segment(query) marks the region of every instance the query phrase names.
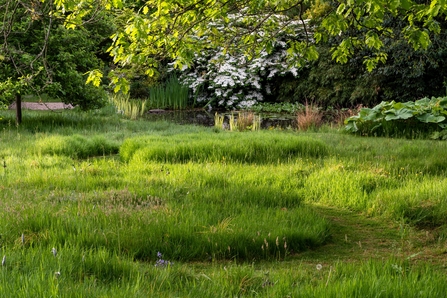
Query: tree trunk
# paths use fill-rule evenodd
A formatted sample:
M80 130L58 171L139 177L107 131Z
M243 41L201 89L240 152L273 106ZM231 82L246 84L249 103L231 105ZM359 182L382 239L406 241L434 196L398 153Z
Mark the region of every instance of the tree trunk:
M16 124L19 125L22 123L22 107L21 94L17 93L16 96Z

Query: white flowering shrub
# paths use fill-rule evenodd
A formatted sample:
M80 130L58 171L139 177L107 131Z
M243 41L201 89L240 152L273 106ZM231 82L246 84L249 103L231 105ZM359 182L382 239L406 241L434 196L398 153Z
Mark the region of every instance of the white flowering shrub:
M179 79L181 83L187 85L192 90L197 102L216 107L235 108L248 108L261 101L271 93L271 85L278 76L283 76L287 74L298 75L298 68L291 63L287 50L290 46L287 42L298 40L304 36L302 22L287 20L287 31L275 35L275 39L270 42L268 50L263 50L252 59L248 58L245 50L236 51L232 50L230 55L226 48L209 49L196 55L189 67L183 67ZM219 30L224 30L221 24L213 24ZM263 31L255 33L263 36ZM227 23L225 30L229 30Z

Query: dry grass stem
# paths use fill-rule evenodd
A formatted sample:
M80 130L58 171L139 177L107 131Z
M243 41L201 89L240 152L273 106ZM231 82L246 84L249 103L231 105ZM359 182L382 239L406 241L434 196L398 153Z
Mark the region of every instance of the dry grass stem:
M304 110L298 112L297 115L297 125L299 130L307 131L308 129L312 128L316 128L320 127L322 123L323 115L320 109L312 104L310 104L306 103Z

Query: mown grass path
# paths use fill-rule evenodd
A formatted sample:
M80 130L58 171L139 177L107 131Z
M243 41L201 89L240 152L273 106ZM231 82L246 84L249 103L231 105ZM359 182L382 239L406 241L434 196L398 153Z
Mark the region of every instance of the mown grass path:
M407 224L376 217L367 217L361 214L345 210L327 207L317 206L316 209L321 216L329 220L331 228L331 238L326 245L315 249L298 254L296 257L312 263L318 261L329 264L336 261L349 262L362 262L369 259L374 259L381 260L395 257L399 259L407 260L414 264L421 263L429 263L438 268L443 269L447 268L447 248L444 242L439 240L440 237L438 229L420 229L407 225Z

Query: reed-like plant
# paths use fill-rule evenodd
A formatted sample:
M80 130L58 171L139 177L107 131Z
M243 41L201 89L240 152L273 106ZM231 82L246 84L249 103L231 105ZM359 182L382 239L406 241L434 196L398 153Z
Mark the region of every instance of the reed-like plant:
M221 115L216 112L214 118L214 127L218 129L224 129L224 123L225 115Z
M238 125L237 118L232 112L229 116L229 127L230 131L234 131L238 130Z
M236 116L233 112L229 116L228 126L230 131L243 131L250 130L254 131L262 129L261 128L261 122L262 120L260 115L256 115L255 113L247 111L242 111L244 112L238 112ZM225 116L219 116L223 118L221 119L217 119L223 121Z
M248 130L247 129L247 128L252 126L254 118L254 113L252 112L247 112L243 111L245 112L238 112L237 119L237 126L240 131Z
M296 119L297 119L297 126L299 130L306 131L312 128L316 129L317 128L321 126L323 118L323 115L320 109L312 104L310 104L306 103L303 110L298 111Z
M262 118L261 115L258 115L254 114L253 117L252 126L251 124L251 129L252 131L256 131L261 129Z
M176 76L171 76L165 83L154 87L150 88L149 95L148 104L150 108L182 110L188 108L188 98L189 88L181 84L178 80Z
M128 94L117 93L109 96L109 102L114 105L118 114L121 114L132 120L138 119L136 118L143 116L146 110L146 101L138 100L132 100Z

